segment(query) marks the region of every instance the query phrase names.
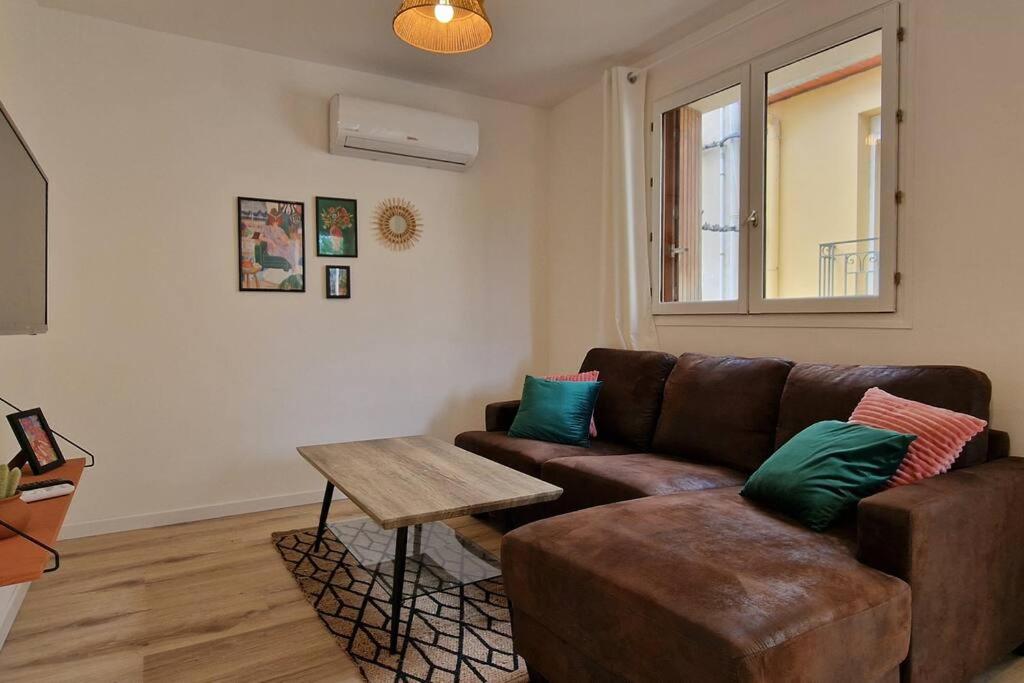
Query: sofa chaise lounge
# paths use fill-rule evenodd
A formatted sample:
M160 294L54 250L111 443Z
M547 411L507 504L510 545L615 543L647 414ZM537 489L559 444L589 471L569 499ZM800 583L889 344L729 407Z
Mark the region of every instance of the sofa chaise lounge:
M1024 641L1024 517L1016 507L1024 497L1024 459L1008 458L1009 435L988 428L967 444L951 472L913 484L888 489L860 501L854 517L822 534L738 495L742 483L774 450L804 428L821 420L846 420L866 390L876 385L892 394L988 419L991 385L983 372L954 366L845 366L793 363L786 360L594 349L587 354L580 371L599 370L603 384L594 415L599 437L589 449L512 438L505 434L516 412L516 401L486 407L486 431L459 434L458 446L564 487L562 499L529 510L513 524L536 520L505 535L501 560L513 613L514 640L535 681L784 681L837 682L911 681L915 683L965 682Z

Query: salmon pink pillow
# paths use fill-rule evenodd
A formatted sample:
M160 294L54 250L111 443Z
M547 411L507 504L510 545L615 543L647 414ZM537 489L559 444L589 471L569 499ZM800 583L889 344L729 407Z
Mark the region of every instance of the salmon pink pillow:
M565 374L549 375L544 379L555 381L584 382L593 382L598 381L599 371L595 370L586 372ZM595 438L597 435L596 425L592 415L591 418L589 433L590 438Z
M889 482L888 486L904 485L948 471L969 441L986 427L987 422L973 416L901 398L875 387L867 390L851 416L849 422L914 435L918 437L910 446L906 457Z

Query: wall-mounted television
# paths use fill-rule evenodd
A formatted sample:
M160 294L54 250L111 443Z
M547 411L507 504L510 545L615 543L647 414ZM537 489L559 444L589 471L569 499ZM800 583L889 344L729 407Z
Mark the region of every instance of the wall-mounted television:
M0 334L38 334L47 330L47 218L48 180L8 113L0 102L0 208Z

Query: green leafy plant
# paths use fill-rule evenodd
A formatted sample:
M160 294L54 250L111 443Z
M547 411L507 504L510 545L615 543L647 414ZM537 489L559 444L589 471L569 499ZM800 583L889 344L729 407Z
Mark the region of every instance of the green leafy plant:
M20 482L22 471L16 468L9 469L5 466L0 466L0 499L5 499L15 495L17 492L17 488Z

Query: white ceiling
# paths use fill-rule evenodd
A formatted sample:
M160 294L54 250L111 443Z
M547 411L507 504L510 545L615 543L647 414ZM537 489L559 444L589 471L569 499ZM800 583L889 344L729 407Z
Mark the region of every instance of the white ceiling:
M605 67L615 64L629 64L745 5L751 0L490 0L486 6L496 33L491 44L476 52L462 55L435 55L417 50L399 41L391 31L391 19L399 0L38 0L41 6L65 10L142 27L320 63L331 64L531 105L551 106L596 81Z

